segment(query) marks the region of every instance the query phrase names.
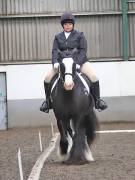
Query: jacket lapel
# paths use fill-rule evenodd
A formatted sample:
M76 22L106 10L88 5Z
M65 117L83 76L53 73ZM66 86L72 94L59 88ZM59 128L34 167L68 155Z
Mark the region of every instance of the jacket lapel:
M75 32L75 30L73 30L70 34L68 38L66 39L71 39L73 36Z
M66 40L66 36L65 38L64 30L61 35L61 38L64 40Z
M68 37L67 40L70 39L71 39L75 32L75 30L73 30ZM64 32L64 30L61 34L61 38L64 40L66 40L66 38Z

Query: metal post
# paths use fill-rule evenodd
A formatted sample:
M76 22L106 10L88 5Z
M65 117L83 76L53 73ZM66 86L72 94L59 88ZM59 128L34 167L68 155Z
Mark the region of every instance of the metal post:
M128 11L127 0L121 0L122 8L122 22L123 36L123 58L126 62L128 60L129 52L129 44L128 29Z

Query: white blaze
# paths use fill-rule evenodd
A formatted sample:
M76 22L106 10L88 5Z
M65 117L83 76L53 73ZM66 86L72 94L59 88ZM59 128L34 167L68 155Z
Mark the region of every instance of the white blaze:
M65 73L69 73L72 74L72 70L73 62L74 62L72 58L65 58L64 57L63 62L65 66ZM72 90L72 89L74 85L73 79L71 75L67 74L66 76L65 74L65 84L64 85L66 90Z

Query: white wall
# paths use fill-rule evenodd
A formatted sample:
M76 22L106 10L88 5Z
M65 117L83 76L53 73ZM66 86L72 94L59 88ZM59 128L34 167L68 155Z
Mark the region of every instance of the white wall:
M34 64L30 65L14 65L0 66L0 72L4 72L3 71L7 73L7 96L8 100L37 99L44 98L44 92L43 85L44 75L51 66L50 64ZM135 62L131 62L127 61L129 62L103 62L91 63L96 73L99 78L101 86L101 96L107 97L118 96L135 96L135 85L134 81L135 73Z
M101 95L106 97L117 96L134 96L135 94L135 85L134 81L135 73L135 61L129 62L108 62L94 63L93 66L96 71L101 83Z

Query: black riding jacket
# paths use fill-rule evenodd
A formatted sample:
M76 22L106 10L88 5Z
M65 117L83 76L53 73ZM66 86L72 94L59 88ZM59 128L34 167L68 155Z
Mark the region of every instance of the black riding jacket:
M67 39L66 38L64 32L62 32L58 34L55 36L52 50L52 62L53 64L57 62L58 62L59 57L58 48L61 51L71 51L75 48L77 48L78 51L75 57L73 58L76 63L80 65L81 65L87 61L88 61L86 54L87 52L87 42L84 36L83 32L80 32L76 30L73 30Z

